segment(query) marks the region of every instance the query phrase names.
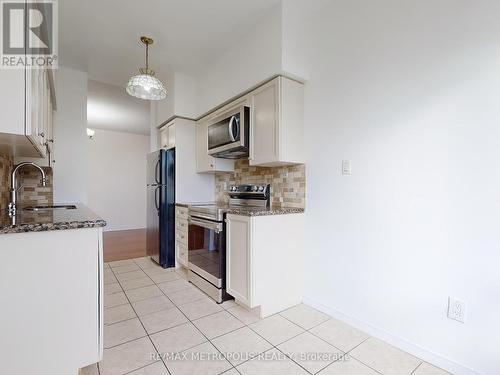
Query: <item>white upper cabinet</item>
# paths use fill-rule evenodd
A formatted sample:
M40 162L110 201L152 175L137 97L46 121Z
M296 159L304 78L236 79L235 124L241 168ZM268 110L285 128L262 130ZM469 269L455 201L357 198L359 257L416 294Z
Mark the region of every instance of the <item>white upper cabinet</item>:
M280 76L253 91L249 95L251 106L250 145L250 153L249 164L257 166L276 166L290 164L299 164L304 163L303 124L303 109L304 105L303 84L285 77Z
M175 146L175 121L172 121L161 128L159 132L160 133L159 142L160 142L159 147L162 148L167 149L174 148Z
M11 148L13 156L42 158L46 157L47 149L51 147L53 129L53 113L55 106L53 101L55 97L51 83L52 72L44 69L33 69L29 70L0 70L0 81L5 82L9 90L4 90L0 95L0 109L4 120L0 126L0 143L3 148Z
M208 154L208 145L207 141L208 131L208 124L209 118L197 122L196 127L196 170L198 173L215 172L230 172L234 171L234 160L215 158Z

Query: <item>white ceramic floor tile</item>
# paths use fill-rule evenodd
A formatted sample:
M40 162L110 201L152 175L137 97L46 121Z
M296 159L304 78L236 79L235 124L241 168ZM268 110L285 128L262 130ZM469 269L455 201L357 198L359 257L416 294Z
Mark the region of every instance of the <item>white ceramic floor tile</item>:
M422 361L415 357L380 340L374 338L370 338L354 349L349 354L360 361L379 372L383 373L385 375L408 375L412 373Z
M125 291L127 290L136 289L142 287L153 285L154 285L154 282L148 277L143 277L141 278L124 281L121 282L121 285Z
M451 375L450 373L444 370L425 362L423 362L412 375Z
M379 373L370 368L353 358L348 356L344 359L342 359L333 363L323 370L318 373L318 375L380 375Z
M109 263L104 263L103 266L104 269L109 269L110 267Z
M246 325L254 323L259 321L260 319L256 311L251 311L241 306L236 305L236 306L227 309L227 311L237 318L238 320L242 321Z
M147 276L142 270L138 270L136 271L128 272L120 274L117 274L116 277L120 283L126 281L136 279L143 278Z
M175 273L175 268L167 268L165 269L160 266L155 266L157 267L153 267L145 268L144 271L148 276L164 274L169 273Z
M79 375L99 375L97 364L92 364L94 365L87 366L81 369Z
M182 267L183 268L176 269L176 271L175 271L182 279L187 280L188 276L188 270L186 268Z
M234 301L236 300L227 300L229 301L225 301L220 305L226 310L236 306L240 306Z
M331 363L343 357L343 352L308 332L305 332L279 345L278 349L283 352L294 361L313 374L317 373Z
M140 267L134 263L130 263L132 264L129 264L117 267L113 267L112 269L115 274L116 275L129 272L140 270Z
M194 288L194 286L188 282L182 279L172 281L159 283L158 286L166 295L169 295L186 289L190 289Z
M126 259L128 260L123 260L110 262L108 263L112 268L124 266L132 264L136 264L135 263L132 259Z
M272 349L236 367L239 373L243 375L287 375L308 375L308 372L302 368L276 349Z
M305 331L302 328L298 326L279 315L274 315L264 319L250 325L248 326L274 345L278 345L285 341L290 339Z
M107 295L106 294L103 298L104 302L104 306L105 308L112 307L128 303L128 301L126 297L124 292L119 292L113 294Z
M119 283L115 282L117 283L113 283L105 284L104 287L104 293L105 295L117 293L122 291L122 289Z
M230 363L226 361L213 345L207 342L190 349L184 352L186 357L178 360L166 361L167 367L172 375L218 375L232 367Z
M199 319L192 322L201 330L201 332L210 339L211 339L229 332L235 330L244 326L244 324L238 320L233 316L225 310Z
M150 257L145 257L143 258L138 258L134 259L134 261L140 268L144 269L157 268L161 268L158 264L153 261Z
M194 288L185 289L174 293L168 294L167 294L174 304L179 305L177 306L198 300L204 298L206 298L206 295L198 289L193 287Z
M185 304L179 306L179 308L190 320L194 320L223 310L215 301L207 297L196 301Z
M238 371L235 369L233 368L229 370L222 373L221 375L240 375Z
M169 375L167 370L163 363L160 361L147 366L129 373L126 375Z
M118 283L118 281L117 279L112 272L111 269L104 271L104 276L103 281L104 279L104 285L116 283ZM106 271L109 271L109 273L106 273Z
M175 272L163 272L165 273L157 274L149 275L149 276L155 283L159 283L177 280L178 279L180 279L179 275Z
M284 311L279 314L303 328L307 330L331 318L329 316L309 306L302 304L300 304Z
M132 305L137 314L140 316L148 315L149 314L174 307L172 303L167 297L163 296L158 296L160 297L156 297L135 302L132 303Z
M311 329L310 332L321 338L345 352L349 351L370 337L369 335L357 329L333 318Z
M223 353L227 360L235 366L245 361L250 359L263 352L272 348L272 345L258 335L247 327L244 327L218 337L212 340L212 343Z
M104 347L109 348L146 336L146 333L139 319L135 318L121 322L110 325L104 326Z
M125 293L130 301L133 302L161 296L163 295L162 291L156 286L154 285L150 285L152 286L148 286L130 290L125 291Z
M165 353L175 353L184 351L207 341L206 339L192 323L189 322L157 333L150 336L155 346L160 354Z
M184 323L189 320L176 308L171 308L171 309L159 311L152 314L147 315L140 317L140 319L144 325L146 329L149 334L155 333Z
M157 353L149 338L146 337L108 349L104 350L103 360L99 363L100 375L112 375L123 374L143 367L157 361L156 357Z
M109 325L136 317L136 315L130 304L124 304L104 309L104 324Z

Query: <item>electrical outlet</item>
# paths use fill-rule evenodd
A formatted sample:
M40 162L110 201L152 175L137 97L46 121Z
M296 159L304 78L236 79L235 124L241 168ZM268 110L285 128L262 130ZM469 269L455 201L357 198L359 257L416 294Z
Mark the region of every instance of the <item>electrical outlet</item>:
M342 160L342 175L351 175L351 164L350 160Z
M448 318L455 320L462 323L465 323L466 317L466 303L452 297L449 297L448 304Z

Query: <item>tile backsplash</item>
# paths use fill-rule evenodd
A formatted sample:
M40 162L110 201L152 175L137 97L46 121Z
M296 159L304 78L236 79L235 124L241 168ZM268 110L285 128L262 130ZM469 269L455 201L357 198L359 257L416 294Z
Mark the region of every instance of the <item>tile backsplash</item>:
M237 160L235 163L235 169L234 173L216 173L215 178L215 187L216 201L226 203L228 202L227 188L231 185L236 184L266 183L271 185L271 203L274 208L285 207L305 208L305 194L306 188L305 165L294 165L279 167L261 167L249 166L248 160Z
M48 167L43 167L47 180L46 187L41 187L41 177L39 171L31 167L25 167L18 173L18 186L22 186L18 193L18 204L23 205L53 204L53 177L52 168ZM12 157L0 154L0 210L6 210L10 199L10 175L14 166Z
M52 168L48 167L42 167L46 175L46 185L44 188L41 184L41 176L39 171L31 167L25 167L20 171L18 178L18 184L23 187L19 190L18 201L20 205L42 205L53 204L53 177Z
M10 199L10 174L12 170L13 160L11 156L0 154L0 210L6 210Z

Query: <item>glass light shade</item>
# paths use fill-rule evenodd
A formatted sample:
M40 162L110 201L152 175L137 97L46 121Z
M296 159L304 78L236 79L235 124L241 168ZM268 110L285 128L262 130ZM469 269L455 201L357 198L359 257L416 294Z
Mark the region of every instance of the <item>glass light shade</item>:
M135 76L131 77L127 85L126 90L129 95L139 98L147 100L161 100L166 98L166 90L162 82L153 76L148 74L140 74Z

